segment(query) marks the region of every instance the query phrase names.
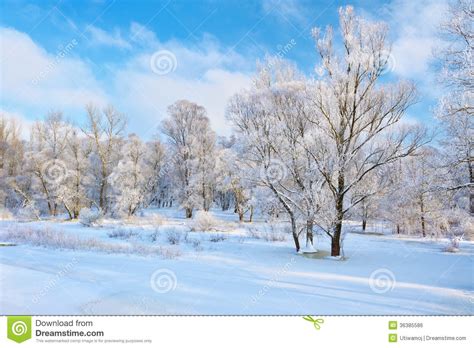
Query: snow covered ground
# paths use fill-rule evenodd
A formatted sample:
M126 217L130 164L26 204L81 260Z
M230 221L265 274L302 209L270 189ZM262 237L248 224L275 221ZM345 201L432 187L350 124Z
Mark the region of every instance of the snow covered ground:
M283 235L285 241L268 241L269 228L261 222L239 225L234 215L215 213L221 222L216 232L190 232L186 221L178 218L175 210L159 210L160 214L166 217L165 224L157 228L151 225L122 224L108 220L100 228L84 228L76 222L47 222L25 223L0 222L0 231L46 228L84 239L94 238L106 245L162 247L160 256L148 251L128 253L82 250L58 249L19 242L14 246L0 246L0 314L252 314L474 314L473 242L462 242L460 253L446 253L442 251L447 241L402 239L389 235L347 233L344 243L346 261L338 261L326 258L329 248L328 240L320 235L317 247L321 251L313 258L296 254L289 235ZM247 226L252 226L254 231L265 231L261 235L248 233Z

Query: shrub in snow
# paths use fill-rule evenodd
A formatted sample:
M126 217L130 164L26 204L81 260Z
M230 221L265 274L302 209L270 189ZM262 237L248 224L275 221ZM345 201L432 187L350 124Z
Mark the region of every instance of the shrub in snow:
M247 229L247 233L249 237L256 239L262 239L269 242L277 242L286 241L287 237L287 233L286 233L278 228L271 224L267 226L263 226L263 230L261 231L256 228L251 227Z
M250 238L259 239L263 238L262 237L261 232L256 228L250 227L248 228L247 229L247 233Z
M450 242L449 245L445 247L444 251L454 253L459 251L460 243L461 239L462 241L462 236L453 236L450 238Z
M51 229L46 229L23 227L16 226L0 233L0 239L10 242L21 243L37 246L58 249L83 250L90 251L97 251L109 253L138 254L136 255L159 255L165 258L176 258L182 254L179 249L174 249L161 247L151 246L144 244L133 243L129 244L115 243L108 243L98 239L92 238L80 238L74 235Z
M116 228L107 234L110 238L125 239L130 239L135 237L139 235L138 231L131 229Z
M8 209L0 208L0 220L11 220L13 219L13 215Z
M146 220L147 219L151 225L155 226L159 226L163 225L164 221L164 218L159 214L154 213L147 216Z
M181 237L181 233L174 229L169 229L166 233L167 241L172 245L176 245L180 243Z
M174 259L182 255L182 251L178 248L174 247L160 247L160 253L163 258L168 259Z
M158 240L159 236L159 230L157 229L155 229L155 231L151 233L149 237L151 242L156 242Z
M286 241L287 235L284 233L277 231L275 232L264 232L263 234L263 238L265 241L274 242L279 242Z
M189 237L189 233L190 232L186 231L183 236L183 239L185 243L189 244L191 241Z
M246 237L245 235L241 235L239 236L238 236L237 240L239 244L243 244L245 242L246 238Z
M93 226L94 225L100 225L100 222L103 216L101 211L97 209L83 208L80 210L79 217L79 222L83 225L89 227Z
M21 208L17 211L16 215L19 221L29 221L38 220L39 218L39 210L36 208L34 203L31 203Z
M215 230L218 224L218 220L214 218L212 214L210 212L202 211L198 211L193 219L192 226L191 224L191 229L194 231L206 231Z
M226 236L222 234L215 234L211 235L209 239L211 243L212 242L220 242L225 240L226 238Z
M201 245L201 241L198 239L195 239L191 240L191 243L193 247L196 251L202 251L203 249Z
M474 240L474 218L470 217L468 218L467 218L463 221L462 226L463 233L466 239L472 241Z

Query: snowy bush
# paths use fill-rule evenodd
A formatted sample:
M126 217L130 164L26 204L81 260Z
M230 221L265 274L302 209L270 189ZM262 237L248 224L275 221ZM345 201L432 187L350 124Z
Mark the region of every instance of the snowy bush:
M0 208L0 220L11 220L13 219L13 215L9 210L4 208Z
M193 247L196 251L202 251L203 249L201 245L201 241L198 239L195 239L191 240L191 243Z
M239 244L243 244L246 240L248 238L244 235L239 235L241 236L238 236L237 240Z
M189 237L189 233L190 232L186 231L183 236L183 239L185 243L189 244L191 241Z
M169 229L166 233L166 237L168 242L172 245L176 245L180 243L181 237L181 233L178 231L174 229Z
M212 234L209 239L210 242L219 242L224 241L227 237L225 235L221 234Z
M252 227L248 227L250 228L247 228L247 233L250 238L259 239L263 238L262 237L261 232L257 229Z
M34 203L30 203L19 209L16 213L16 217L17 217L19 221L29 221L38 220L39 218L39 210L36 208Z
M467 218L463 221L462 226L463 233L466 239L472 241L474 240L474 218L470 217L468 218Z
M16 226L0 233L0 239L5 241L19 243L56 249L83 250L90 251L97 251L109 253L135 254L140 255L158 255L168 259L179 257L182 253L179 249L150 246L143 244L133 243L129 244L109 243L93 238L80 238L74 235L51 229L46 229L23 227Z
M158 239L160 234L158 229L155 229L155 231L151 233L149 237L151 242L155 243Z
M212 214L209 212L202 211L198 211L195 216L192 223L191 228L194 231L206 231L215 230L218 224L218 220L214 218Z
M164 221L164 219L160 214L154 213L146 217L146 218L151 225L155 226L159 226L163 225Z
M100 222L102 218L102 213L100 210L96 209L87 208L83 208L80 210L79 217L79 222L83 225L89 227L96 225L100 225Z
M461 239L462 241L462 236L451 236L449 245L445 247L444 251L447 252L455 253L459 251L460 243Z
M278 231L269 232L265 231L264 233L263 231L262 237L265 241L274 242L281 242L286 241L287 237L287 236L285 233Z
M263 231L251 227L247 229L247 233L249 237L256 239L262 239L269 242L279 242L286 241L287 237L287 233L279 229L272 224L267 225L269 226L263 226Z
M139 234L136 230L130 229L117 228L108 233L108 237L112 238L123 239L130 239L135 237Z
M160 254L163 258L168 259L174 259L182 255L182 251L178 248L174 247L160 247L159 250L160 250Z

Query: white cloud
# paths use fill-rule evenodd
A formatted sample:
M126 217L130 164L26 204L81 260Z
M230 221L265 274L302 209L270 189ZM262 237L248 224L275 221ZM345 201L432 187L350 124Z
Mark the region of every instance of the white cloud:
M445 17L447 4L445 0L422 0L418 1L404 0L393 0L387 8L389 12L390 20L390 26L395 35L395 39L393 43L392 52L396 62L395 69L395 73L403 77L424 80L430 72L430 66L434 60L433 50L443 44L438 35L439 27Z
M42 111L52 108L72 109L81 108L89 101L103 104L107 98L95 78L90 68L85 62L73 57L73 53L79 43L75 40L65 43L60 51L53 53L49 53L32 41L27 34L8 28L0 28L1 46L2 52L0 94L3 100L8 100L10 104L14 103L28 107L35 107Z
M112 34L100 28L91 25L86 28L86 32L90 35L90 42L94 45L101 46L116 47L122 49L131 49L132 47L128 41L123 38L119 30L115 28Z
M7 101L12 109L21 111L29 116L44 116L51 109L64 111L66 116L82 115L85 105L90 102L102 105L112 103L129 117L129 130L141 134L151 135L165 115L167 106L179 99L188 99L205 106L214 129L221 134L229 133L230 128L224 117L227 99L236 92L250 84L250 76L246 73L253 64L234 52L229 52L210 36L204 38L198 43L191 46L175 41L163 43L158 40L154 33L137 23L132 23L126 37L133 46L132 55L124 62L118 63L111 57L111 62L100 62L106 68L102 71L100 81L95 75L91 66L84 60L78 59L75 49L79 50L78 43L65 43L64 47L68 47L66 54L50 53L34 42L27 34L8 28L0 28L3 57L1 63L2 73L0 91L2 100ZM155 52L160 50L169 50L176 56L177 66L175 71L166 75L156 75L150 67L150 59ZM34 109L34 115L28 113Z
M225 110L228 98L243 88L248 87L251 81L250 75L241 71L247 71L246 60L241 56L233 52L226 52L216 41L209 37L205 38L195 46L185 46L176 41L161 43L145 30L140 30L140 35L146 35L153 50L148 49L146 53L139 54L129 60L124 68L119 68L114 80L117 97L121 102L132 120L129 125L133 131L138 132L142 129L153 132L166 113L166 108L178 99L186 99L201 104L206 108L213 127L219 134L226 134L230 133L230 127L225 118ZM150 67L150 62L154 53L162 50L170 51L175 58L176 66L171 73L163 75L156 75Z
M225 118L225 109L228 98L241 89L249 85L250 79L247 75L237 72L231 72L220 69L213 69L205 72L201 79L188 79L171 74L162 76L135 70L128 70L120 72L116 77L117 95L130 119L129 125L132 131L142 133L146 131L148 135L156 131L157 127L165 116L167 107L178 99L187 99L206 107L213 128L220 134L226 134L230 133L230 127Z
M298 0L264 0L262 3L262 8L265 13L273 12L278 18L288 21L294 22L294 24L307 23L308 19L308 15L307 10L308 10L302 2ZM282 16L283 18L279 17Z

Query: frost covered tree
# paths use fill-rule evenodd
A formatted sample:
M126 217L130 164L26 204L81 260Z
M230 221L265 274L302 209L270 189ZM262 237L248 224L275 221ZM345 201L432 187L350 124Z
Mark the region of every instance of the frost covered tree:
M359 204L355 206L355 208L352 214L359 218L362 222L361 225L362 231L366 231L367 224L370 219L378 217L378 208L382 197L389 185L388 179L389 177L388 173L391 167L385 166L385 168L380 168L380 170L374 170L369 174L357 185L354 188L350 198L351 203L359 201Z
M216 168L217 162L216 136L214 131L211 129L208 121L201 121L200 134L195 138L193 151L194 153L194 159L192 165L196 174L192 177L192 181L198 192L199 198L199 206L205 211L209 211L214 199L218 168Z
M306 83L303 77L296 71L295 67L279 59L269 59L258 66L258 71L253 88L236 95L229 101L228 116L236 127L240 137L239 141L244 145L244 157L248 162L248 177L254 181L254 185L266 187L269 194L274 195L283 208L290 219L292 234L296 250L300 251L299 235L304 228L307 235L307 246L312 248L312 235L314 220L314 212L318 209L318 205L315 201L318 184L318 177L313 175L308 160L307 153L302 145L307 134L310 125L306 118L305 93Z
M145 205L148 200L149 191L146 185L148 181L146 174L149 174L146 161L147 149L138 136L131 134L123 145L121 149L123 156L114 169L110 176L110 183L114 192L114 214L119 215L124 214L129 217L135 214L141 208Z
M440 189L445 182L449 180L449 173L442 169L443 156L436 148L424 146L408 157L402 159L390 165L386 176L390 182L388 191L380 201L382 209L382 215L394 224L396 233L415 234L425 237L429 235L445 234L449 228L448 221L453 218L451 203L452 203L452 192Z
M460 197L456 197L459 205L474 215L474 162L473 158L474 140L474 30L473 26L474 18L474 10L471 0L457 0L452 2L449 11L448 20L442 25L442 32L446 38L447 46L442 53L442 61L443 69L440 77L447 89L447 95L441 99L437 114L445 130L446 139L442 142L446 149L446 167L449 168L454 180L446 189L456 191Z
M167 180L166 176L166 164L168 161L166 157L165 147L158 138L157 138L145 144L146 150L143 167L145 180L145 186L147 198L144 204L145 207L155 203L158 204L161 198L160 196L165 188Z
M98 206L104 213L108 211L109 207L109 200L108 191L110 188L109 177L120 156L118 150L122 140L123 133L126 123L125 117L112 106L108 106L101 111L95 106L90 104L86 107L87 115L87 124L82 130L89 140L92 151L89 160L96 182L91 185L90 193L97 192L97 197L92 198Z
M87 159L90 149L85 138L80 136L80 135L76 129L72 129L70 135L67 140L67 145L65 150L64 161L67 167L67 175L64 182L61 187L61 196L62 196L66 211L71 219L77 219L82 208L89 205L89 200L87 196L87 184L93 180L88 172L89 167Z
M364 199L364 196L350 203L346 199L358 184L375 169L409 155L419 147L424 137L424 132L406 125L399 124L407 109L416 99L415 87L409 82L381 83L380 78L386 67L388 60L389 45L387 41L387 27L382 23L373 23L356 16L352 7L348 6L339 10L340 30L343 50L339 51L335 49L333 30L329 27L324 34L318 29L312 30L322 65L316 70L322 75L314 84L309 103L312 110L309 120L315 127L314 140L307 148L329 192L330 202L320 214L330 222L324 229L331 239L331 256L339 256L341 251L341 238L343 221L349 211Z
M245 214L249 212L249 220L251 223L254 208L251 203L252 195L252 185L246 176L246 166L244 159L245 155L239 151L237 144L233 144L232 147L221 149L217 158L218 162L217 166L220 170L217 175L218 181L218 189L224 193L229 192L233 198L232 201L234 204L234 211L238 216L239 222L243 222Z
M4 208L21 206L24 201L21 195L18 195L15 191L16 186L15 182L15 178L21 174L21 169L23 165L24 145L20 135L21 133L21 128L14 119L9 119L0 114L0 196L1 204Z
M64 120L61 112L50 112L47 116L44 122L36 122L32 127L28 151L24 154L28 172L31 173L34 187L35 200L41 204L44 202L50 215L57 215L61 206L64 202L63 187L68 174L68 170L65 160L65 155L68 139L70 132L70 127Z
M212 176L207 176L208 171L213 171L213 167L214 155L213 151L215 139L215 133L211 130L209 120L206 114L205 108L201 106L186 100L180 100L168 107L169 117L163 121L161 129L163 133L167 136L172 154L172 161L175 195L181 205L185 210L186 218L191 218L195 208L201 207L204 209L208 209L212 200L211 192Z

